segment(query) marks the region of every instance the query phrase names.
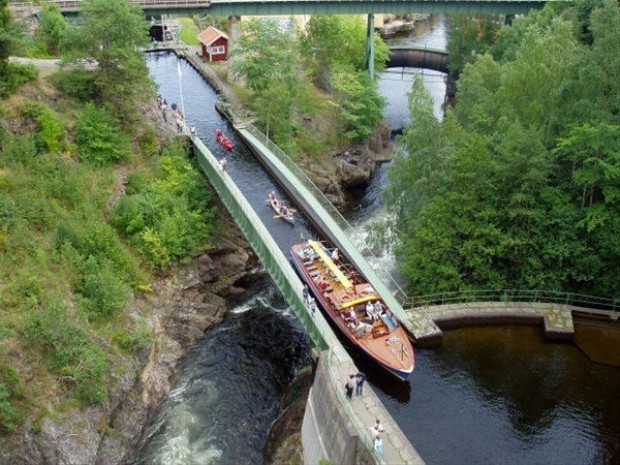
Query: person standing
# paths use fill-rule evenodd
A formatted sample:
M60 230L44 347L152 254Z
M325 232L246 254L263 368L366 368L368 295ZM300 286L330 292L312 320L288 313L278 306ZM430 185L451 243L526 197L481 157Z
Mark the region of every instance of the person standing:
M357 396L361 396L363 392L363 386L367 378L365 374L361 372L358 372L356 376L356 394Z
M304 284L303 290L302 295L303 293L303 297L304 303L308 304L309 302L309 289L307 284Z
M382 440L381 435L376 435L373 442L373 447L376 455L381 458L383 457L383 444Z
M349 379L345 385L346 396L348 399L352 399L353 393L355 387L355 383L354 381L355 375L350 374L352 375L349 375Z
M309 309L311 310L313 317L317 309L317 305L315 300L314 297L310 296L309 297L309 305L308 303Z

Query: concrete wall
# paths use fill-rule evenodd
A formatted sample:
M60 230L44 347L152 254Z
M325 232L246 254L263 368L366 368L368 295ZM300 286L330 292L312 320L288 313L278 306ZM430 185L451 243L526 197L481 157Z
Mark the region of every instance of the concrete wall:
M304 457L304 465L317 465L321 459L328 459L333 465L350 465L375 463L366 452L354 426L345 413L328 372L327 353L323 352L320 356L313 385L310 391L302 427L302 441Z

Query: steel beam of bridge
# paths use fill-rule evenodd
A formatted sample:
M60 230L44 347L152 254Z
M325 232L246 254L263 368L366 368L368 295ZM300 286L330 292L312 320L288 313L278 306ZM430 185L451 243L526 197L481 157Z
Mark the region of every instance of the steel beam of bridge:
M212 0L130 0L130 3L139 4L147 14L153 15L166 14L187 14L206 13L217 16L261 15L297 15L328 14L431 13L473 13L507 15L526 13L533 8L541 8L548 1L572 2L574 0ZM52 3L58 5L64 14L79 14L81 0L42 0L39 4ZM17 9L25 3L12 1L9 7Z

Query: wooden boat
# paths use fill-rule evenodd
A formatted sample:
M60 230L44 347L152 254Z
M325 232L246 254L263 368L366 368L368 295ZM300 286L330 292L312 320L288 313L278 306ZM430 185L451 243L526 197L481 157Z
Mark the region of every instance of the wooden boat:
M225 135L220 129L215 129L216 141L226 149L226 150L230 151L234 148L232 143Z
M294 225L295 221L294 214L295 210L290 209L284 205L284 203L280 201L274 193L270 193L267 200L268 203L272 208L276 214L274 217L278 217L289 223Z
M306 242L294 245L291 249L293 264L313 294L325 314L334 324L342 334L374 361L401 380L408 379L414 368L414 355L412 346L403 327L374 289L349 262L335 254L333 259L330 251L319 242L309 240Z

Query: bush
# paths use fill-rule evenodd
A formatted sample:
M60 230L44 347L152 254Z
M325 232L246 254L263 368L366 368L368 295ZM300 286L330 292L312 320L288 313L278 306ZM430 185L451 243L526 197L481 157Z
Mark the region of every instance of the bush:
M70 322L66 312L66 308L61 304L53 303L46 309L33 314L27 328L27 335L33 344L41 345L43 353L50 368L57 376L61 384L74 389L74 396L80 400L93 403L99 403L106 397L107 393L105 376L108 366L106 357L94 341L82 330Z
M21 388L18 375L14 370L8 367L0 367L0 434L10 434L23 423L24 415L23 411L18 405L16 401L21 397Z
M125 159L131 152L130 144L127 139L123 134L119 123L106 111L88 102L82 114L78 118L76 126L76 135L75 140L78 146L80 158L95 165L102 166Z
M45 104L37 102L28 102L23 109L24 114L34 119L38 125L36 140L41 151L45 150L49 152L56 153L60 151L60 144L65 134L65 129L63 124L55 112Z
M94 72L82 70L73 70L71 71L63 71L55 74L53 80L54 86L61 92L69 96L75 97L81 101L86 102L94 101L96 99L97 91Z
M131 180L131 192L117 204L110 217L111 224L133 244L141 250L151 265L164 269L176 260L182 260L192 255L212 233L215 227L215 209L207 207L210 196L201 173L185 158L182 148L177 144L166 146L160 159L156 177L147 182L141 177Z
M132 195L144 191L149 182L148 178L144 172L135 172L128 175L125 191L126 195Z
M0 98L4 98L11 94L22 85L36 80L38 75L38 69L33 65L29 64L9 63L7 77L4 81L0 79Z
M88 314L95 317L108 317L113 315L117 311L124 307L127 301L128 295L128 289L125 284L113 270L113 265L110 260L101 259L97 260L93 256L89 256L86 260L83 261L79 268L80 277L75 290L80 293L82 297L81 304Z
M153 339L153 335L151 331L146 328L143 329L130 331L124 329L120 329L114 334L113 338L114 342L126 353L131 353L135 351L149 346Z

